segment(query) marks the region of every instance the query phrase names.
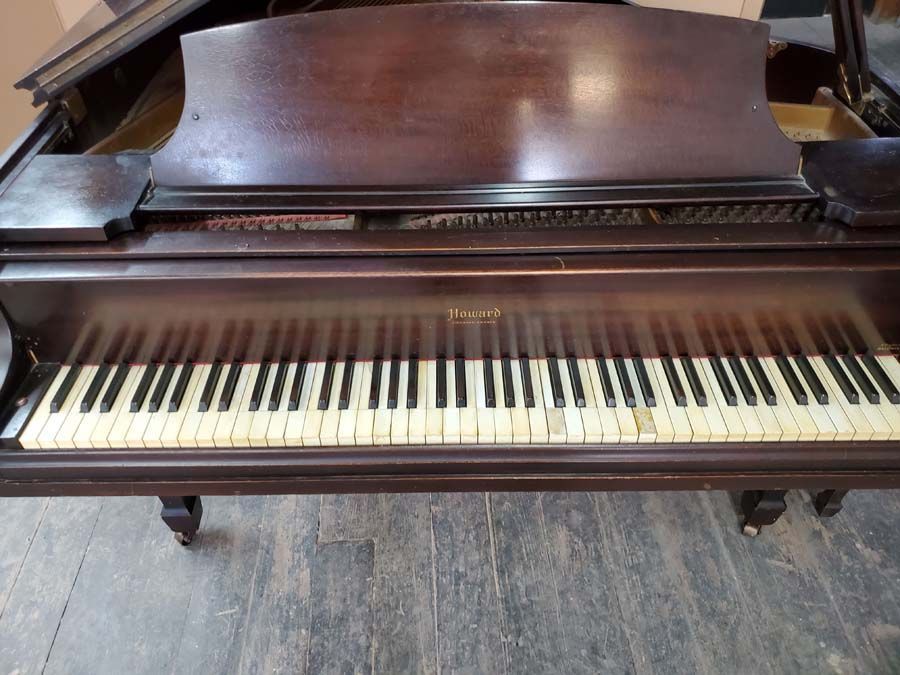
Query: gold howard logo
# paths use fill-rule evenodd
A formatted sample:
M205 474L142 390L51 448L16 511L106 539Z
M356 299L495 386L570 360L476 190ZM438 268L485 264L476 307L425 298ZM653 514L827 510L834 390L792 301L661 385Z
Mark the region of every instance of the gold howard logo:
M496 323L501 316L501 310L495 307L490 309L465 309L456 307L447 309L447 318L449 323L464 324L491 324Z

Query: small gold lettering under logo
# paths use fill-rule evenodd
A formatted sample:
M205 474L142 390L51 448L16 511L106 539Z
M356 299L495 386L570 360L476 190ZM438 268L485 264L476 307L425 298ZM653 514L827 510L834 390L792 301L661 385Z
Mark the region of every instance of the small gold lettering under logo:
M500 309L496 307L485 309L471 309L465 308L453 307L447 309L447 318L448 322L458 324L491 324L496 323L502 314Z

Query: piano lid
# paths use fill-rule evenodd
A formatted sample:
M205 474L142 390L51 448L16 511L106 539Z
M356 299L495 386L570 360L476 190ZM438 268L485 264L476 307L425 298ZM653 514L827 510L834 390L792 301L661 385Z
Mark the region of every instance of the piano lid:
M155 187L149 206L181 208L192 202L222 203L221 194L245 192L233 200L253 209L274 201L259 194L318 191L317 207L391 207L383 192L423 193L438 188L507 190L503 205L518 203L509 191L595 188L614 189L623 202L634 187L684 194L684 186L722 186L723 194L738 195L747 185L756 200L762 184L770 194L809 194L798 175L800 148L782 135L767 106L764 75L769 28L766 24L716 16L613 5L531 2L435 4L375 7L291 16L205 30L182 37L186 77L186 105L175 135L151 160Z
M35 106L52 99L91 73L120 57L210 0L100 0L84 16L40 57L14 86L32 91Z

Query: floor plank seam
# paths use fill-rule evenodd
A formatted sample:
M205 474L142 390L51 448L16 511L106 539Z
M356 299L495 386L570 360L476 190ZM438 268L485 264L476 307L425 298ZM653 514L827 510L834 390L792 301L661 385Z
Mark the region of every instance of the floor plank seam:
M553 559L546 524L546 517L544 512L543 501L545 493L540 492L537 500L540 517L540 528L544 541L545 554L547 559L548 569L550 570L556 607L557 624L562 624L562 613L557 572L553 563ZM562 635L563 643L563 650L567 655L569 647L563 631Z
M18 567L15 573L11 584L3 605L0 609L0 619L1 621L8 605L9 599L12 595L24 566L30 552L50 503L50 498L45 500L44 505L37 523L32 533L24 554L21 559Z
M260 537L257 542L257 549L252 578L249 591L249 596L243 622L241 640L237 670L238 674L244 672L244 658L247 636L249 635L248 624L253 611L256 585L258 580L260 560L263 552L262 537L260 533ZM264 496L263 515L269 512L270 496Z
M100 504L86 544L70 587L67 594L65 603L62 610L44 660L41 670L42 675L46 669L52 654L58 635L72 596L72 593L78 581L80 573L88 552L90 549L96 527L106 502L104 499Z
M749 599L728 547L724 541L721 528L716 527L717 522L707 493L700 493L700 501L709 521L714 525L710 528L727 563L729 572L741 603L746 614L752 614L748 609L753 606ZM751 631L756 642L760 647L759 651L763 654L770 673L774 675L776 671L768 657L768 652L765 648L765 642L759 633L756 621L749 621Z
M504 658L504 673L508 674L511 663L503 610L503 601L500 588L500 584L497 549L493 521L493 515L491 493L485 491L484 495L485 503L485 510L490 548L491 564L497 602L498 624L500 643Z
M650 672L642 668L643 664L647 660L642 653L636 650L635 642L632 638L631 622L623 604L619 590L619 583L610 584L622 622L631 657L632 672L636 674ZM601 496L607 500L607 494L593 492L591 498L598 523L598 541L606 559L611 562L614 558L613 550L609 545L609 541L604 535L602 526L606 521L602 517L598 500ZM624 566L624 562L620 563L611 566L613 570L620 571ZM621 551L621 547L615 547L615 551ZM610 511L608 503L606 511ZM622 581L627 585L627 579Z
M437 579L437 550L434 526L434 510L433 493L429 493L429 515L432 569L432 608L434 631L435 667L435 671L436 675L440 675L441 671L441 659L439 633L438 610Z
M172 661L172 669L168 672L172 675L176 672L176 667L180 662L179 657L181 653L186 633L186 628L194 598L194 584L191 582L188 600L185 606L184 616L179 630L177 634L180 636L177 646L172 652L177 655ZM197 545L196 553L198 557L202 550L204 539L204 530L199 530L192 546ZM207 505L207 517L209 508Z

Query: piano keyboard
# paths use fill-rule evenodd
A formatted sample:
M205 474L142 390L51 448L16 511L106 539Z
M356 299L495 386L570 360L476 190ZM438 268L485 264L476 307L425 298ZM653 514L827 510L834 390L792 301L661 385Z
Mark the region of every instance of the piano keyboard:
M887 356L826 355L822 356L609 358L393 359L365 361L181 364L114 364L62 366L18 438L23 449L416 445L439 444L574 444L844 441L900 440L900 363Z

